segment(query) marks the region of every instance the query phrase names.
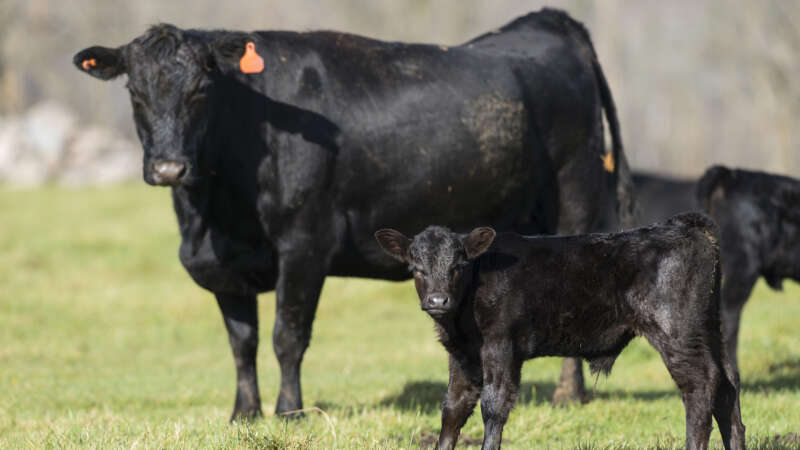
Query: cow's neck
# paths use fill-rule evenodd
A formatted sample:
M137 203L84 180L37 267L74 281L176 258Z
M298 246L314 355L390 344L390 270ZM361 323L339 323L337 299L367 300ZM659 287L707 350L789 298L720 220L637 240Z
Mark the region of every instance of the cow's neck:
M199 180L190 186L173 187L173 201L183 239L188 243L201 242L211 231L237 241L248 241L265 239L256 208L259 194L258 169L269 155L262 132L265 112L263 104L248 87L233 82L222 82L218 100L214 105L206 136L203 140L197 156Z

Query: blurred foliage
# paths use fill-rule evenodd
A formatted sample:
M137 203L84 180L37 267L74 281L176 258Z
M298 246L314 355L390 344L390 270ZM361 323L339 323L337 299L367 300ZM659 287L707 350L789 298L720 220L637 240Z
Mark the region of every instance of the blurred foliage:
M794 126L800 113L800 87L794 75L800 68L800 3L780 0L750 1L634 0L558 0L546 4L565 9L589 28L616 98L630 160L635 167L696 176L714 162L800 175L800 127ZM249 2L206 0L165 2L154 0L131 2L88 0L0 0L0 114L17 112L42 99L57 99L78 110L84 119L112 125L133 137L130 107L121 81L102 83L88 79L71 67L71 56L88 45L120 46L143 32L148 24L170 22L182 27L256 29L338 29L384 39L457 44L544 5L542 1L418 0L310 0Z

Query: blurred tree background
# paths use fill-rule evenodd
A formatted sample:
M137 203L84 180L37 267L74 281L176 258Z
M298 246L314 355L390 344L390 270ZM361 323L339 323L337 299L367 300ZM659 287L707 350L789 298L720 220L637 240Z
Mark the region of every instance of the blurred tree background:
M617 103L629 160L635 168L696 177L711 163L721 163L800 176L800 127L796 126L800 111L800 83L795 81L800 70L800 3L788 0L737 1L651 0L562 1L482 0L294 0L290 1L146 0L126 2L90 0L0 0L0 120L20 115L39 102L55 100L73 112L79 122L109 127L132 141L135 137L123 78L107 84L90 79L71 67L72 54L90 45L116 46L130 41L152 23L168 22L182 27L291 30L334 29L390 40L455 44L502 25L517 16L546 5L565 9L589 28Z

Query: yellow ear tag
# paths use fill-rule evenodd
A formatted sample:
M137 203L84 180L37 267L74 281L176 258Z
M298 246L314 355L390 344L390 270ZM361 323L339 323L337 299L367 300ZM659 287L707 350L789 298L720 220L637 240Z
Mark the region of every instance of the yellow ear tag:
M612 173L614 172L615 164L612 152L608 152L603 156L601 156L602 161L603 159L603 164L604 170L605 170Z
M240 60L240 71L247 74L258 73L263 72L264 65L263 58L255 52L255 44L252 42L248 42L245 49L245 53Z

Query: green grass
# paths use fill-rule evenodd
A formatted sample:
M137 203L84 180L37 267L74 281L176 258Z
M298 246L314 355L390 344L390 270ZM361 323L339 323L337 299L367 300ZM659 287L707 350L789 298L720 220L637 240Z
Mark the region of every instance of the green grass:
M446 353L436 341L430 319L420 311L411 284L331 278L326 283L303 372L305 406L320 408L302 420L286 421L272 417L279 377L270 339L274 302L273 294L259 298L263 337L258 363L265 418L249 424L228 425L235 385L234 367L221 318L212 295L195 286L177 260L177 229L167 190L136 185L105 189L59 190L0 190L0 448L308 448L414 448L431 443L439 430L439 404L447 381ZM683 444L684 414L680 397L658 355L639 338L622 353L611 376L598 379L593 403L555 410L549 404L560 362L552 357L529 362L524 368L522 395L505 428L506 448L675 448ZM800 287L788 282L784 293L776 293L759 284L745 312L740 343L743 386L742 409L751 448L797 448L800 444ZM483 430L477 410L463 429L461 444L479 445ZM711 439L719 447L719 436L715 429Z

